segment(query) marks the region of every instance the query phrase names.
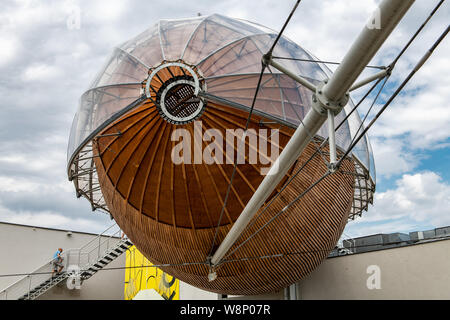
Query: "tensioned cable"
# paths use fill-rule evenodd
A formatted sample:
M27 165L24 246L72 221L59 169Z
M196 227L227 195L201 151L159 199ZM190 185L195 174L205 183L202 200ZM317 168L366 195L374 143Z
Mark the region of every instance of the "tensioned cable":
M282 214L288 210L293 204L305 196L310 191L322 181L327 177L333 173L331 171L327 171L323 176L318 179L312 184L304 191L292 201L276 214L262 226L245 240L229 253L218 263L219 267L222 263L222 261L231 255L239 249L254 237L258 234L270 224L274 221Z
M416 38L418 35L428 23L444 2L446 0L441 0L435 7L432 11L427 18L418 29L408 42L397 56L391 64L390 67L394 66L406 51Z
M378 113L375 117L352 144L350 146L341 159L337 163L336 167L339 168L342 162L348 155L356 145L373 125L381 115L403 89L410 80L414 75L424 64L432 54L437 47L442 41L448 33L450 31L450 27L447 28L436 41L433 45L421 59L410 73ZM235 252L256 235L269 224L275 220L279 216L289 208L295 202L302 197L331 173L327 172L318 180L301 194L278 213L267 222L259 229L239 245L222 260L221 263L222 265L224 259L231 255Z
M285 94L284 89L281 85L279 80L272 71L270 67L268 65L268 68L272 76L276 80L283 95L284 96L279 98L284 98L285 96L287 100L292 109L300 122L300 124L304 127L309 138L313 143L317 150L320 154L324 163L328 163L325 156L321 150L321 149L314 140L313 137L312 133L310 131L305 125L302 118L299 115L297 111L291 101L289 97Z
M394 66L408 48L413 42L418 35L428 23L444 2L446 0L440 0L439 2L413 36L401 51L390 66ZM311 59L307 59L288 57L283 57L273 56L272 59L288 60L306 62L314 62L319 63L336 65L340 65L340 63L320 60ZM375 66L369 65L365 68L383 69L390 68L383 66Z
M365 116L361 122L350 144L351 145L353 144L358 135L358 134L363 127L366 120L377 101L385 86L390 76L389 75L384 78L384 81L379 90L371 105L368 110Z
M429 15L422 24L416 31L414 34L407 43L402 49L393 61L388 67L389 71L387 77L390 77L390 75L396 64L400 58L401 58L408 48L414 41L420 33L429 22L434 15L438 10L445 0L441 0L434 8ZM339 126L345 121L346 121L353 112L358 108L360 104L357 104L345 118L341 123ZM368 96L371 92L378 84L380 82L384 79L383 78L379 78L372 88L364 98ZM357 135L358 134L355 134L355 138L354 137L352 141L353 143L354 141Z
M235 175L237 167L238 156L235 158L233 170L227 190L223 205L221 211L212 242L211 248L209 252L208 257L212 255L220 226L223 216L226 207L228 202L229 196ZM250 122L251 118L259 91L262 80L266 66L265 64L262 64L261 70L253 99L247 120L244 132L241 143L244 141ZM285 22L280 32L274 42L269 52L271 54L273 50L280 38L297 8L301 0L297 0L297 1L288 18Z
M339 131L338 130L353 113L372 92L384 78L385 80L382 87L378 93L369 111L373 106L376 100L382 91L387 81L390 76L390 74L396 63L406 51L406 50L431 19L445 0L441 0L429 15L427 19L423 23L400 52L394 60L389 66L390 71L387 76L383 78L379 78L376 82L371 88L363 97L346 116L336 128L335 132ZM368 115L366 115L350 145L354 142L356 137L364 122ZM306 165L317 154L317 150L307 161L304 165ZM303 167L287 182L287 186ZM318 147L321 148L325 145L329 138L328 138ZM308 60L311 61L326 63L332 63L316 60ZM386 68L384 67L369 66L367 67L382 68ZM287 59L280 57L274 57L272 58ZM293 59L294 60L303 60L301 59ZM278 197L278 193L274 198ZM255 221L260 217L258 216ZM332 64L338 64L337 62ZM281 191L284 190L284 186Z
M233 171L228 186L226 194L217 225L215 231L211 247L209 252L208 257L212 255L220 226L223 216L229 197L232 185L237 169L238 156L234 161ZM241 139L241 144L246 137L246 133L248 129L251 118L254 108L256 100L260 87L266 66L262 64L261 71L259 77L257 86L249 113L246 124L245 128L244 133Z
M436 48L449 32L449 26L444 32L425 55L419 62L413 70L385 105L358 138L354 139L353 138L353 142L343 156L337 163L336 167L339 168L342 162L375 122L378 118L401 91L406 84L412 77L423 65L428 59ZM239 245L220 262L220 263L229 256L235 252L263 229L282 213L296 201L315 186L327 176L331 173L328 172L318 180L312 185L303 193L282 210L259 229L248 238ZM437 10L442 3L441 1L427 19L422 25L412 38L407 44L406 47L410 45L419 33L430 19L430 18ZM402 56L406 49L403 49L394 61L395 63ZM385 81L382 87L383 89L388 77L385 77ZM382 90L380 90L376 97L377 99ZM374 102L369 110L372 108L375 102ZM390 67L391 67L395 64L391 64Z
M285 30L292 17L301 1L302 0L297 0L296 3L291 11L283 26L278 35L267 54L271 56L273 51L275 47Z
M278 193L275 194L269 202L264 208L264 209L260 211L256 217L247 227L248 230L253 226L262 215L281 194L290 184L303 170L312 160L326 144L330 138L326 138L319 147L319 150L316 150L302 165L288 180L283 186ZM335 129L336 133L340 128L346 121L351 114L355 111L358 106L360 106L375 88L382 79L381 77L368 91L360 100L352 110L339 124ZM242 232L236 241L237 241L243 236Z
M331 250L325 249L317 249L315 250L303 250L285 253L274 254L262 256L258 256L246 257L236 259L222 260L222 264L245 261L261 259L278 258L307 254L317 253L324 252L328 252ZM369 248L379 246L381 245L384 246L384 244L369 244L371 245L366 245L352 246L348 248L347 247L341 248L343 249L347 249L351 251L352 249L365 248ZM444 240L450 238L450 237L443 237L434 239L437 241ZM385 245L387 246L392 245L400 243L407 242L408 241L398 242ZM350 254L343 254L348 255L358 254L358 251ZM387 247L386 249L397 248L395 247ZM332 251L336 249L341 249L335 247ZM347 238L346 241L350 241Z
M94 271L97 271L95 272L106 270L116 270L127 269L148 268L152 268L173 267L187 266L196 265L206 265L206 263L204 262L187 262L189 263L171 264L161 264L157 265L141 266L116 267L105 268L102 268ZM28 276L41 275L49 274L53 274L53 272L38 272L34 273L24 273L10 274L6 274L0 275L0 278L3 277ZM82 274L84 272L90 271L88 270L82 270ZM1 294L4 291L0 291Z
M337 127L336 132L338 128L339 129L358 108L366 99L378 85L384 78L379 78L372 86L368 91L360 100L345 117ZM328 140L330 138L327 138L327 142Z
M450 25L447 28L440 36L431 47L420 60L406 78L388 100L369 124L363 131L360 135L348 149L345 153L341 160L338 161L337 166L341 166L340 165L342 161L352 150L356 145L373 125L384 112L387 108L403 89L406 85L411 79L421 68L424 64L429 58L438 46L447 35L450 30Z
M311 59L296 58L290 57L286 57L272 56L273 59L286 60L297 61L302 62L306 62L319 63L335 65L339 65L342 63L319 60ZM386 66L376 66L368 65L364 68L368 68L379 69L383 70L387 68Z

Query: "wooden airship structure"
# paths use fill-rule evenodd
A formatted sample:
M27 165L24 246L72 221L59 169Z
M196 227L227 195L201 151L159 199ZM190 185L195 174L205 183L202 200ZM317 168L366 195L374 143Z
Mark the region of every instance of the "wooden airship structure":
M216 14L189 19L163 20L136 37L117 47L88 90L82 95L78 111L73 121L68 150L68 176L73 181L78 196L89 200L93 209L108 212L141 252L153 263L184 282L209 291L227 294L258 294L278 290L302 279L318 266L335 246L349 220L361 215L372 201L375 188L375 172L370 143L365 135L350 153L344 154L361 130L361 120L347 96L357 77L412 3L402 0L382 2L384 28L377 30L364 29L357 43L364 52L351 51L334 74L299 45L274 31L257 24Z

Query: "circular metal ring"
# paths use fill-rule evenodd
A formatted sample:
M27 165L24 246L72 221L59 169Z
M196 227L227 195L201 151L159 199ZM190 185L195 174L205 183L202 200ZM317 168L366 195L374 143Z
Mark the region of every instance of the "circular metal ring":
M195 88L195 81L180 79L169 84L163 91L161 95L159 106L161 112L163 116L167 120L172 123L179 124L191 122L201 115L204 106L204 102L200 99L198 101L198 105L193 112L186 116L179 117L171 113L168 109L166 105L166 96L171 90L173 88L180 85L184 85L189 86ZM195 91L193 95L195 97Z

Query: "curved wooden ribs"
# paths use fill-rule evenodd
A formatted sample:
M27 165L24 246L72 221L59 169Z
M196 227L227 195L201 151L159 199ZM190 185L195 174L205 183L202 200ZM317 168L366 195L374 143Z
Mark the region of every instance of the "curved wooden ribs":
M178 142L171 139L174 129L185 129L193 139L195 131L193 123L176 126L163 120L152 103L148 102L117 121L105 130L102 135L120 131L123 135L100 137L95 140L94 146L99 157L95 161L103 195L114 218L137 247L154 264L177 264L187 262L204 262L209 252L233 169L233 164L174 164L170 154ZM183 281L207 290L230 294L256 294L278 290L301 279L319 265L332 249L343 231L352 205L354 177L337 172L327 178L229 258L236 259L283 253L293 253L282 258L258 259L226 263L218 271L218 279L212 282L207 281L208 269L206 265L197 265L162 268L167 272ZM221 242L262 180L261 169L265 165L248 163L250 145L246 140L246 163L238 165L215 245ZM316 156L281 194L261 217L245 232L243 239L247 238L325 173L327 169L320 156ZM204 134L206 129L217 129L225 138L227 129L244 129L249 113L217 104L208 104L200 120ZM280 149L284 147L293 133L291 129L272 124L263 124L271 120L252 115L249 127L256 130L280 128L279 139ZM295 169L299 168L316 150L311 143L274 192L280 189ZM348 159L343 162L343 171L354 172L353 162ZM223 147L224 161L235 162L226 151L227 145L224 140ZM210 142L198 141L196 146L204 150ZM194 160L194 142L191 149L191 159ZM236 153L236 142L232 148Z

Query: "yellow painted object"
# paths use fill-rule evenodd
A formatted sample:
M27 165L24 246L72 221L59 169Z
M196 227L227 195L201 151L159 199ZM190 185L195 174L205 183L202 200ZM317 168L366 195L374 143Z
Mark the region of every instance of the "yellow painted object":
M160 269L152 266L153 264L149 261L137 250L135 246L131 246L126 252L126 264L125 279L124 294L125 300L132 300L140 290L153 289L159 293L165 300L179 300L179 280L171 276Z

